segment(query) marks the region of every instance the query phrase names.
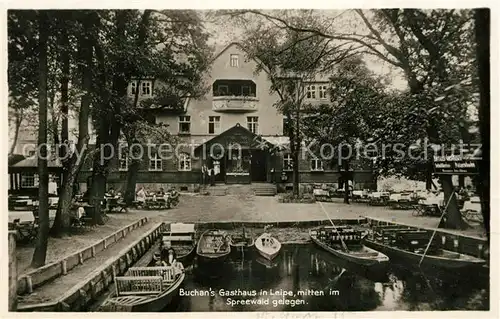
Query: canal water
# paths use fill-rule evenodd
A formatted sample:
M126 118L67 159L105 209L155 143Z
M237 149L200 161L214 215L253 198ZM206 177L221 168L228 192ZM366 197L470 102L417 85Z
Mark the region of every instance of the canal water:
M284 245L280 254L273 263L267 262L252 252L233 252L230 260L220 265L210 267L199 265L195 258L192 265L187 265L187 274L181 294L164 311L379 311L402 310L417 311L440 310L489 310L489 277L479 272L456 273L438 273L430 271L411 270L404 267L391 265L387 268L372 271L347 263L312 245L301 245Z

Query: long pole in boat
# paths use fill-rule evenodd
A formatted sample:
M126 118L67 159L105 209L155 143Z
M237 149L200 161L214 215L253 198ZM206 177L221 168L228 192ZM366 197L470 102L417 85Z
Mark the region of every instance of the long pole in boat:
M349 251L348 247L347 246L342 238L341 234L340 233L330 217L329 216L326 210L321 202L318 202L323 211L331 223L335 230L339 236L340 242L341 240L342 247L343 247L345 251Z
M435 228L431 237L423 254L419 263L419 267L420 267L424 259L433 240L437 231L437 228ZM441 216L439 220L438 227L447 211L447 209L451 201L451 200L455 195L455 191L453 191L450 196L442 212Z

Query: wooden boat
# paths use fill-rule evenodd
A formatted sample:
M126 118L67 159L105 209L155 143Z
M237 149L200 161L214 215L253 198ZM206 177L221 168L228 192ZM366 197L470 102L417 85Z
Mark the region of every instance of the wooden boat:
M256 260L257 263L269 269L274 268L277 266L278 266L278 262L274 259L270 260L261 256L257 256L255 260Z
M212 229L206 231L201 235L199 240L197 246L196 252L199 258L198 261L205 262L215 262L224 261L231 252L230 239L229 235L225 231Z
M230 244L232 248L236 248L239 250L247 249L253 246L254 246L255 241L253 235L245 231L244 227L241 235L232 235L231 238Z
M115 277L115 290L104 302L100 308L104 311L135 312L157 312L165 308L178 294L180 288L185 278L185 274L174 267L132 267L127 272L125 276L119 277Z
M420 265L420 261L422 260L421 266L428 266L449 269L458 269L485 265L486 261L475 257L447 250L440 248L440 246L434 239L423 259L424 253L428 245L431 235L429 231L423 231L403 229L399 230L393 229L387 232L381 233L375 233L368 237L364 238L363 242L368 246L394 257L403 259L417 266Z
M275 258L279 254L281 247L281 243L277 239L273 237L268 233L264 233L258 237L255 242L255 246L259 254L266 259L271 260Z
M177 261L185 263L190 263L195 254L196 244L197 244L196 237L196 232L194 224L177 223L171 223L170 226L170 231L163 233L162 238L162 247L167 248L172 247L175 251L177 255Z
M334 227L332 226L326 226L310 230L309 234L313 242L327 251L338 257L353 263L364 266L374 266L388 263L389 259L387 256L382 253L363 245L361 241L362 237L361 231L356 230L351 227L345 226ZM345 246L342 245L344 242Z

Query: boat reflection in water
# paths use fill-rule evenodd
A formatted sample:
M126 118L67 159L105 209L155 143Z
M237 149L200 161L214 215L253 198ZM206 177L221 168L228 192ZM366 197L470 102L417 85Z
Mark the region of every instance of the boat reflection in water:
M449 275L421 273L391 266L381 271L372 271L337 258L311 245L283 245L281 255L271 262L257 259L255 255L245 254L233 256L215 276L213 271L205 272L202 265L196 266L192 274L188 274L184 284L185 295L179 297L179 302L164 311L331 311L416 310L487 310L489 306L488 282L476 280L474 274L461 275L455 274ZM260 291L266 291L268 295L260 295ZM294 295L287 295L290 290ZM302 296L298 291L305 292ZM242 306L241 301L247 302Z

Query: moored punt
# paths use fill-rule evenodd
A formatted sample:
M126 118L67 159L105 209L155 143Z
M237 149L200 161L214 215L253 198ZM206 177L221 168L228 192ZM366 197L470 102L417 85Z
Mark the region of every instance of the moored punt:
M255 260L256 260L257 263L269 269L278 266L277 258L270 260L261 256L257 256Z
M273 237L268 233L263 233L257 238L255 242L255 246L259 254L266 259L271 260L275 258L279 253L281 249L281 243L277 239Z
M232 235L231 237L230 244L232 248L236 248L241 251L242 250L246 250L250 248L255 245L255 240L252 234L245 231L244 227L243 230L242 234L236 235Z
M429 231L411 230L402 230L394 229L378 233L374 233L369 236L364 238L363 242L368 246L395 258L399 258L418 266L426 266L450 269L457 269L481 266L485 264L486 260L440 248L439 244L433 240L429 246L431 237Z
M377 266L386 265L390 259L387 256L380 252L365 246L361 243L362 235L361 231L348 227L338 227L326 226L314 229L309 232L312 241L319 246L329 252L338 257L353 263L364 266Z
M216 262L220 262L224 261L231 252L230 239L229 235L225 231L212 229L206 231L201 235L197 245L196 252L198 256L198 261L203 262L209 262L211 263Z
M197 234L194 224L176 223L172 223L170 226L170 231L163 233L162 238L162 247L166 248L170 247L174 249L177 255L177 261L181 262L186 264L191 262L194 256L197 243Z
M184 280L185 276L184 272L174 267L133 267L128 270L125 276L119 277L115 277L115 290L101 306L100 310L105 311L134 312L157 312L163 309L170 304L173 298L178 295L179 290Z

